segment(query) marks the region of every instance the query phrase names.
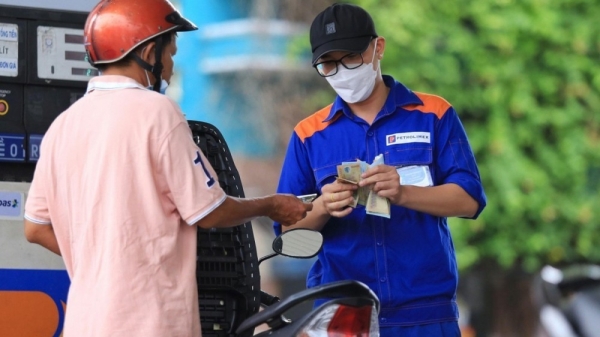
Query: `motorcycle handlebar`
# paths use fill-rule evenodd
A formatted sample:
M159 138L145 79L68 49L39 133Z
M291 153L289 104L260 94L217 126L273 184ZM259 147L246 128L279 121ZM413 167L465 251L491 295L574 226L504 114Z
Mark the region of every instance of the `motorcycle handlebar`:
M379 300L372 290L363 283L358 281L350 280L345 280L326 284L304 290L288 297L276 304L268 307L242 322L236 330L236 334L240 334L246 330L250 329L267 322L273 318L280 316L288 310L298 304L308 300L325 297L329 298L342 297L357 297L368 298L374 301L377 312L381 309ZM261 295L261 303L262 301L262 293Z
M260 300L261 304L262 304L268 307L273 305L279 302L280 300L280 298L276 296L271 295L261 290Z

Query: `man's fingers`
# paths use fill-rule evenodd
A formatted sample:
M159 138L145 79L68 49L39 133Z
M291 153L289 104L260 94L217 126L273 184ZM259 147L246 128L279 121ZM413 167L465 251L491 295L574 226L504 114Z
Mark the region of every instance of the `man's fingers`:
M327 211L331 216L338 217L343 217L349 214L353 210L349 206L354 204L353 193L355 191L349 190L346 190L338 192L329 192L323 194L323 201L325 205Z
M387 180L389 181L382 181L378 182L373 185L372 190L378 194L383 191L391 190L395 188L395 187L400 184L395 184L393 183L395 182Z
M344 217L351 213L353 209L350 207L348 207L340 211L334 211L330 213L332 216L342 218L340 217Z
M362 174L362 178L366 178L379 173L386 172L390 166L384 165L378 165L370 168Z
M344 191L328 193L324 195L326 203L330 203L329 204L338 202L345 199L352 198L353 192L354 191L348 191L344 190Z
M373 184L374 185L384 184L389 185L399 184L399 177L395 170L394 171L390 171L383 173L379 173L368 178L362 179L359 184L361 187Z
M332 183L332 188L330 192L334 192L351 191L355 190L359 187L355 184L351 183L347 183L336 181L333 185Z
M378 173L373 175L372 175L362 179L359 183L359 186L365 186L377 183L378 182L385 178L385 177L382 173Z

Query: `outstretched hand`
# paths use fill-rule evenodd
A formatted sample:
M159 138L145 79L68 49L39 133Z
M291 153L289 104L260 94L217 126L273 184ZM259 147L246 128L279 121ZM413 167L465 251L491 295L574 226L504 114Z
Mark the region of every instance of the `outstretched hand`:
M290 194L277 194L272 196L273 198L273 206L268 217L284 226L290 226L305 218L308 212L312 210L313 204L303 202L295 196Z
M398 173L395 167L386 165L378 165L368 169L367 171L362 174L362 179L359 183L359 186L363 186L372 185L372 191L376 193L379 196L388 198L392 204L399 205L402 196L403 190Z

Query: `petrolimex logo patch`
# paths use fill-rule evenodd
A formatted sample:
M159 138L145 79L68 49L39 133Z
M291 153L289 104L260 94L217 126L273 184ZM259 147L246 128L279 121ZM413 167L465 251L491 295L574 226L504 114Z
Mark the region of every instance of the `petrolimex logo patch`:
M430 132L408 132L406 133L398 133L394 134L386 135L386 146L401 144L412 143L431 143L430 136Z

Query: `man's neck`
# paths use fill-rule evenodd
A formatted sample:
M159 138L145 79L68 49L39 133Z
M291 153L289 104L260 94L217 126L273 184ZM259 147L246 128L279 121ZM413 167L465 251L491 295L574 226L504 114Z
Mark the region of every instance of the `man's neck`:
M374 89L371 95L365 100L361 102L355 103L347 103L352 111L356 116L361 118L371 125L375 119L377 115L381 110L385 103L390 90L385 84L381 76L379 76L376 81Z
M140 84L145 87L148 85L148 80L145 75L144 70L134 65L126 67L115 67L117 66L108 67L103 71L102 75L118 75L128 77L134 80Z

